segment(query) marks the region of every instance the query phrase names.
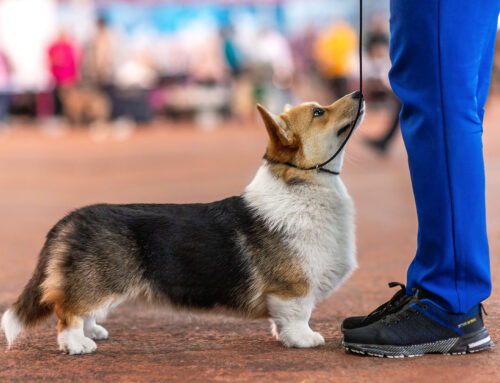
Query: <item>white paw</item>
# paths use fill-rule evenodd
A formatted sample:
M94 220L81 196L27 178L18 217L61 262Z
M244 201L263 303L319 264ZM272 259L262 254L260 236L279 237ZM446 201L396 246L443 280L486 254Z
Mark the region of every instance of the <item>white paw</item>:
M92 328L89 329L85 328L84 332L86 337L88 337L94 340L102 340L107 339L109 334L107 330L103 327L99 325L95 324Z
M81 329L77 330L66 330L61 332L58 336L59 349L71 355L84 354L90 353L94 352L97 348L96 343L91 339L83 335L82 330Z
M283 329L280 333L280 339L283 344L288 347L303 348L308 348L320 346L325 344L325 341L323 337L320 333L312 331L309 327L303 328L292 327Z

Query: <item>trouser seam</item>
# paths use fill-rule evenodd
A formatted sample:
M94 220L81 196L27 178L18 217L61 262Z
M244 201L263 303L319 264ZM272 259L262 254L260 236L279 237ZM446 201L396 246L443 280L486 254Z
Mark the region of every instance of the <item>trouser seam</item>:
M437 19L437 29L438 67L440 106L444 150L447 181L450 203L450 207L452 239L452 246L454 262L454 276L455 290L457 297L459 312L461 312L461 307L462 307L458 290L457 259L455 235L455 227L454 204L453 194L451 184L451 179L450 166L448 157L449 153L446 133L447 131L444 104L442 68L441 45L441 7L442 1L438 0Z

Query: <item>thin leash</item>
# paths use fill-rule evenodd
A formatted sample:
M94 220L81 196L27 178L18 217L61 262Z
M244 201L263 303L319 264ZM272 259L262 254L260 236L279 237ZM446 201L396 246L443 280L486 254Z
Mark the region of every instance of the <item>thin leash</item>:
M352 124L349 132L346 138L334 154L327 160L321 163L311 167L303 168L289 162L284 163L267 158L267 154L263 157L270 163L282 164L301 170L314 170L327 173L334 175L339 175L339 172L330 170L323 167L335 159L345 146L350 138L360 118L363 106L363 97L362 92L363 80L362 75L363 71L362 58L362 40L363 30L362 26L363 12L362 14L363 6L363 1L359 0L359 49L358 53L359 57L359 90L360 94L357 114Z

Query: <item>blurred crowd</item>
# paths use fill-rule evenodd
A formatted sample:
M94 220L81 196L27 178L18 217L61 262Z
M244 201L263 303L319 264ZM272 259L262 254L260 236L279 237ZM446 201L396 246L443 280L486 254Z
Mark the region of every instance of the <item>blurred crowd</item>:
M231 118L243 121L253 118L255 103L259 102L278 113L285 103L295 103L310 99L327 103L358 88L358 37L354 26L345 21L338 20L326 27L316 27L313 23L292 34L286 34L276 28L262 27L250 31L231 24L197 33L189 29L173 35L163 34L153 40L127 47L127 43L103 15L95 21L92 33L87 41L79 41L72 36L70 28L60 27L55 38L46 48L46 64L52 78L47 89L19 93L10 87L11 64L7 53L0 48L0 126L5 126L11 115L23 115L38 118L63 118L78 127L125 118L140 124L148 123L152 118L191 119L201 127L213 129L221 119ZM391 92L387 77L390 66L388 51L388 25L386 17L374 15L367 24L365 40L364 75L367 96L375 102L394 105L395 120L399 106Z

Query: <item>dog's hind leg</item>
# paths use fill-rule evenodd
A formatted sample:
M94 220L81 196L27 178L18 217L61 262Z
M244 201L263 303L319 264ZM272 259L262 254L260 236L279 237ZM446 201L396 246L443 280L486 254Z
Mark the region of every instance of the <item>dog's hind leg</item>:
M75 315L56 304L55 309L57 315L59 319L58 326L58 339L59 349L71 355L91 353L95 351L97 347L95 342L84 334L84 318L80 316Z
M103 327L97 324L95 318L90 316L91 317L85 317L84 322L84 334L85 336L95 340L103 340L108 338L108 331Z
M282 299L271 295L267 297L268 310L277 328L279 339L285 346L289 347L306 348L319 346L325 343L324 339L318 332L314 332L308 324L313 307L312 300L307 297L303 298Z
M108 331L102 326L96 323L98 321L100 323L105 320L109 312L110 312L128 298L127 296L121 295L114 295L102 300L104 303L99 306L94 308L84 316L84 332L85 336L95 340L103 340L108 338Z

